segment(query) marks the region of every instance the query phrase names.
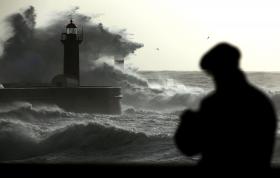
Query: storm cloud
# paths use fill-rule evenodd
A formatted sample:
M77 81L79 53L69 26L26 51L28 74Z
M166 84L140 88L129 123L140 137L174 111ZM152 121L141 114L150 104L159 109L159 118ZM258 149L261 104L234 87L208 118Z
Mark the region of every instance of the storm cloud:
M73 12L62 12L49 24L44 27L36 28L36 15L34 7L31 6L23 12L13 14L7 17L5 21L8 26L12 31L11 37L2 43L3 49L3 53L0 59L0 83L9 82L41 82L45 83L50 82L55 75L62 73L63 69L63 46L60 41L61 33L65 31L66 24L69 23L69 13L74 13L74 21L79 27L83 26L84 40L80 47L80 66L81 74L86 73L90 70L96 61L103 57L112 57L117 55L125 57L133 53L144 45L129 41L124 35L111 32L101 24L92 23L92 18L83 14L78 13L76 8Z

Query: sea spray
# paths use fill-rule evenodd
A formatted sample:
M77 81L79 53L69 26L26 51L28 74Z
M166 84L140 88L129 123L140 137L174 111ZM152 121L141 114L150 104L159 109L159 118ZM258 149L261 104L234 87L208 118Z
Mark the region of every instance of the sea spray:
M55 19L52 19L51 22L42 27L36 27L36 15L35 8L31 6L21 12L19 12L9 15L5 20L5 28L9 28L12 33L7 36L9 37L1 40L0 49L1 47L3 52L0 58L0 77L1 83L16 83L21 82L34 83L38 82L47 83L51 81L54 76L62 73L63 65L63 45L59 42L61 33L65 32L65 26L69 21L69 14L75 14L74 16L78 26L83 25L83 30L86 35L86 38L80 49L80 72L82 73L88 71L92 66L92 62L100 59L103 57L109 57L113 58L116 55L120 55L124 57L128 56L144 45L142 44L130 41L126 38L125 31L121 29L121 32L112 32L101 23L97 24L93 18L78 12L79 7L73 10L55 13Z

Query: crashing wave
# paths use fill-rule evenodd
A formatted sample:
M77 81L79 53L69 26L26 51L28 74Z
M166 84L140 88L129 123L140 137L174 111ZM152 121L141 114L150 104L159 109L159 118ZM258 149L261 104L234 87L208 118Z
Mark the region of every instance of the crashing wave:
M138 152L144 147L148 147L157 143L171 142L170 136L164 135L148 135L145 133L138 132L108 125L103 125L96 122L80 122L67 124L63 127L52 130L48 129L43 130L40 126L22 121L6 120L1 120L0 125L0 160L5 161L18 160L52 154L56 154L69 152L84 153L93 153L106 156L107 152L115 152L119 154L123 153L126 154L131 151Z

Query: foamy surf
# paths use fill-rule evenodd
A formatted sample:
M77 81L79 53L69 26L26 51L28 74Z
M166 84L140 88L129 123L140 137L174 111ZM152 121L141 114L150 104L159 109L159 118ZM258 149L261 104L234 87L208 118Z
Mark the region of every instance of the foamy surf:
M144 115L143 111L135 112L131 115L125 114L118 116L70 113L52 108L50 106L39 109L35 106L27 107L19 105L19 107L5 112L0 112L0 145L0 160L7 162L43 162L72 162L81 161L101 162L122 161L159 160L165 160L159 156L159 151L169 157L173 154L178 157L178 153L174 147L171 133L164 133L164 123L157 123L160 116L155 115L148 118ZM175 127L175 122L167 116L164 121L168 123L174 122L172 127ZM162 124L159 128L148 126L150 125L157 126L155 125ZM134 122L132 118L139 119L139 122Z
M173 76L178 74L178 78L173 80L156 79L150 72L148 77L154 80L149 79L148 85L135 85L123 89L124 98L122 101L122 107L123 111L121 115L103 115L97 114L68 112L54 105L35 105L25 102L9 103L0 106L0 162L8 162L65 163L79 162L77 163L121 162L151 162L156 163L161 162L184 163L195 164L199 158L187 158L179 152L174 144L173 137L175 131L178 125L179 116L183 109L199 107L201 99L211 91L213 87L210 80L199 73L190 73L182 74L174 72ZM275 104L276 111L280 111L280 98L277 90L272 92L270 87L265 85L259 88L264 88ZM274 159L274 163L280 163L279 144L279 137L277 137Z

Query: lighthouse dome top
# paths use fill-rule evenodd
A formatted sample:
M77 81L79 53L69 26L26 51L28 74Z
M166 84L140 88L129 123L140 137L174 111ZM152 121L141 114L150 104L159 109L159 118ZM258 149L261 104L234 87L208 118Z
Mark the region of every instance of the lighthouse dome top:
M65 27L68 28L77 28L77 27L73 22L71 18L70 23Z
M78 28L77 27L73 22L71 18L70 22L66 27L66 33L69 34L73 34L77 35L78 33Z

